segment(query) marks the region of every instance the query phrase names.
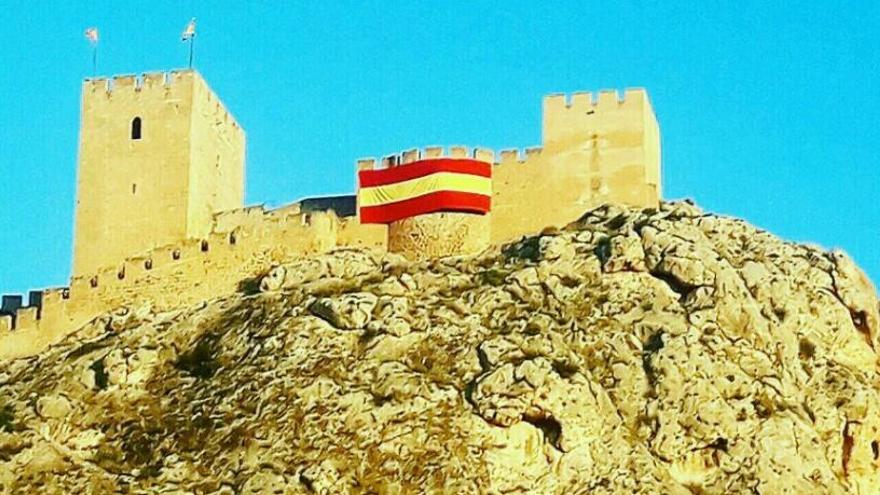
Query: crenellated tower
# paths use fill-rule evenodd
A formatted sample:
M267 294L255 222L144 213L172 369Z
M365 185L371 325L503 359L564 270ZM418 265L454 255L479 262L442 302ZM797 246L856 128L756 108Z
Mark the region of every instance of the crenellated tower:
M198 73L192 70L85 80L83 87L72 276L91 274L155 247L206 236L211 231L214 212L243 207L244 183L245 133Z
M551 226L561 227L575 220L590 209L605 203L615 203L638 207L657 207L661 196L661 156L659 127L645 89L627 89L622 96L615 90L604 90L595 95L587 92L546 96L543 103L543 147L528 148L523 155L517 150L502 150L493 178L492 242L503 242Z

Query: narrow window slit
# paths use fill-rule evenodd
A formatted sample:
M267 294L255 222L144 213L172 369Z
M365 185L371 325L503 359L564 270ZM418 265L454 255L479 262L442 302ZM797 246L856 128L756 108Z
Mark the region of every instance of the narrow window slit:
M131 140L140 140L142 136L142 121L140 117L136 117L132 120L131 127Z

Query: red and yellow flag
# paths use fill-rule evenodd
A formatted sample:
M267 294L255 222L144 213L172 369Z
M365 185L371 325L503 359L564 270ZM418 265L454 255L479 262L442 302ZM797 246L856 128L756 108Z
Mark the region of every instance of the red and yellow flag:
M437 158L424 160L391 168L359 171L358 203L362 223L387 223L422 214L445 211L485 214L490 210L492 192L491 183L492 164L472 159L450 158Z

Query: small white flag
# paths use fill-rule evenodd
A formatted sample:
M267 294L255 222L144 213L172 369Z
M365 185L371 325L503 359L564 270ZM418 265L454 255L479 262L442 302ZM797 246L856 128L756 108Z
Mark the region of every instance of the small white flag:
M181 36L183 41L187 41L193 39L196 35L196 19L192 18L186 26Z
M85 30L84 35L89 42L93 44L97 44L99 39L99 35L97 27L90 27Z

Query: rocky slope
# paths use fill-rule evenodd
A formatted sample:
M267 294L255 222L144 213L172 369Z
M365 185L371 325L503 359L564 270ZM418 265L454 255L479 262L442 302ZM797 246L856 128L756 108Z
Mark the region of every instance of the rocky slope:
M877 366L878 322L876 291L845 255L782 241L741 221L704 214L688 203L671 203L658 210L635 211L603 206L563 231L550 231L476 256L413 264L394 256L344 250L276 268L250 291L161 315L139 307L100 319L37 358L0 365L0 487L15 493L669 493L878 493L880 406Z

